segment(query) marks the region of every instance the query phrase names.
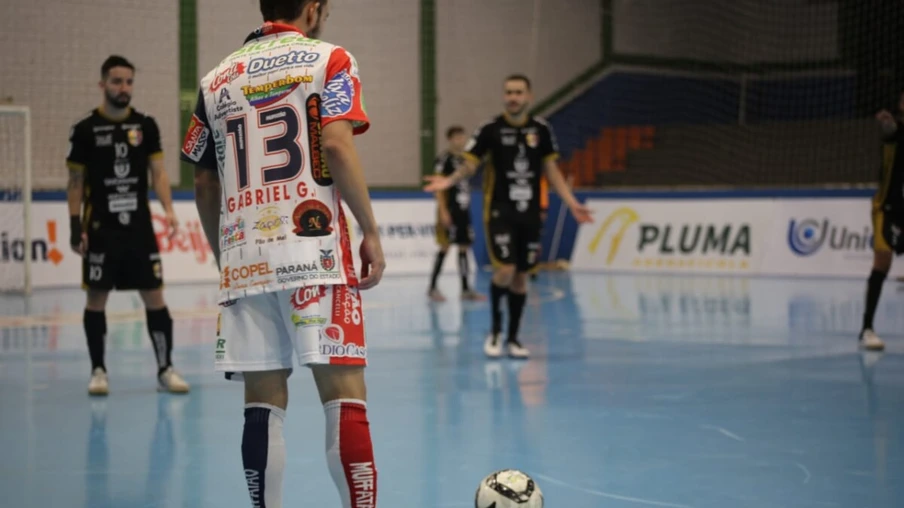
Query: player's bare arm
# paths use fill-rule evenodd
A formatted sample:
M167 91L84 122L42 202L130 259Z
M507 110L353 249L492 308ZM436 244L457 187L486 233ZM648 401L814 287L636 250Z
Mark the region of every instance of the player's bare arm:
M385 262L376 222L374 217L361 163L353 139L353 127L350 121L335 121L324 126L322 132L323 147L332 176L342 198L347 204L362 230L363 236L361 249L362 267L362 279L359 285L359 289L370 289L379 283L385 268Z
M468 154L465 154L464 163L457 168L455 172L447 176L441 175L428 175L423 178L428 183L424 186L423 190L427 192L440 192L449 189L461 181L474 175L477 169L478 161Z
M67 187L67 198L70 221L70 244L73 250L81 256L84 255L87 249L87 235L82 232L80 214L84 191L85 169L70 166Z
M571 190L561 172L555 159L549 159L545 161L544 172L549 183L555 190L574 216L578 223L588 223L593 221L590 209L578 201Z
M201 225L219 268L220 253L219 220L220 211L221 185L217 171L195 165L194 177L195 199Z
M174 210L170 182L161 156L158 153L157 156L151 158L149 163L151 171L152 180L152 184L157 197L164 209L167 223L170 228L170 237L176 233L179 223Z

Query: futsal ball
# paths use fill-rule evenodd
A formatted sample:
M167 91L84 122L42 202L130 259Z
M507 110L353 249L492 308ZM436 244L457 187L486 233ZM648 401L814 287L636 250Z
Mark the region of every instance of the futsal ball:
M542 508L544 504L543 495L538 485L526 474L517 470L508 469L495 472L482 479L475 496L475 508Z

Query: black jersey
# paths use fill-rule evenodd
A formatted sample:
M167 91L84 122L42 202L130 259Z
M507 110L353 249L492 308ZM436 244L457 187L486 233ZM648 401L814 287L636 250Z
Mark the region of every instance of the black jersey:
M151 217L148 202L149 179L148 174L150 158L163 157L159 129L154 119L131 109L126 118L115 121L108 118L98 109L94 109L91 114L73 126L70 135L70 149L66 165L72 170L81 170L85 172L84 210L82 216L83 223L87 230L109 229L126 231L149 227Z
M470 184L468 180L464 179L454 186L445 191L446 202L447 210L451 213L455 213L468 212L470 205ZM463 157L447 151L440 154L435 161L435 173L447 176L453 174L459 166L463 165Z
M879 186L873 200L875 207L887 212L891 212L899 216L904 216L904 123L897 121L897 131L883 140L883 146L882 161L879 178Z
M530 116L526 123L519 126L509 123L505 115L500 115L477 130L466 147L466 155L481 161L486 156L484 191L488 206L504 212L512 211L524 217L539 220L541 209L541 178L546 160L558 158L558 147L551 127L542 119Z

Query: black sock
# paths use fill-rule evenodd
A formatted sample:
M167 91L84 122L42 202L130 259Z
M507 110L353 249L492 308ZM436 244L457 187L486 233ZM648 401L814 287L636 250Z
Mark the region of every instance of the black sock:
M83 324L86 335L88 348L93 370L99 367L106 371L104 360L105 352L106 320L104 311L92 311L85 309L83 316Z
M172 347L173 323L169 313L167 307L157 310L146 310L148 332L150 336L158 366L158 375L172 365L171 357Z
M458 254L458 258L459 270L461 276L462 290L465 292L469 290L468 277L469 273L468 260L467 250L463 248L459 248Z
M245 420L241 446L243 465L252 506L264 507L273 504L282 505L282 483L285 465L285 443L282 430L285 410L263 404L248 404L244 411Z
M526 294L515 293L510 291L508 296L509 314L509 319L508 342L517 342L518 332L520 327L520 323L527 297Z
M491 283L490 293L491 297L492 325L492 332L494 335L501 333L501 300L508 292L508 288L501 287L492 282Z
M872 329L874 316L876 312L882 289L887 273L873 270L869 276L866 297L866 305L863 317L863 330Z
M431 290L436 289L436 283L444 262L447 251L439 251L436 257L431 278L430 288Z

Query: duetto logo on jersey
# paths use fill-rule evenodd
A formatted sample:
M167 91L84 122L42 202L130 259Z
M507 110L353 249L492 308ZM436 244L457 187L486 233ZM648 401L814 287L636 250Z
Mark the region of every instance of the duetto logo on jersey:
M63 254L57 247L57 225L55 220L48 220L45 225L46 229L46 238L32 238L30 249L26 249L24 238L10 238L9 233L5 231L0 232L0 262L23 262L30 251L31 261L50 262L55 265L59 265L63 259Z
M621 207L612 212L603 222L588 246L590 253L595 254L600 248L604 239L609 238L605 264L613 265L619 252L626 248L623 244L624 237L632 227L638 227L638 243L632 250L634 254L631 264L635 267L704 268L725 268L748 269L751 250L751 225L746 223L737 224L693 223L684 224L668 222L642 222L639 214L631 208Z
M257 108L264 107L278 101L291 93L301 84L309 84L313 83L313 76L309 75L297 76L289 76L270 82L255 86L245 85L241 87L242 92L251 106Z
M249 63L248 70L248 75L254 75L263 73L272 72L287 66L292 66L296 67L305 66L309 66L318 61L320 57L320 53L304 50L296 50L287 53L272 57L260 57L252 59Z

